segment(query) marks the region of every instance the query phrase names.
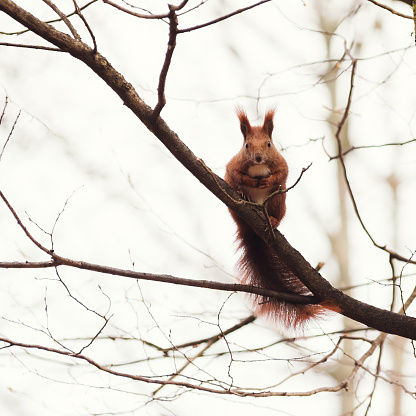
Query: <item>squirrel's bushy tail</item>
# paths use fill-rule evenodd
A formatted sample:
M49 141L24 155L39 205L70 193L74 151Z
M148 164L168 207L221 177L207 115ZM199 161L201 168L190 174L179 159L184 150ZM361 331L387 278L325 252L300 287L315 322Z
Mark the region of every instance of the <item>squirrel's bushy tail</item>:
M241 283L256 286L287 293L292 293L300 295L310 295L311 293L307 287L297 278L279 257L252 229L247 227L238 227L237 238L242 254L238 263L238 267L241 273L240 277ZM325 314L329 310L318 304L296 304L283 301L258 295L252 295L255 313L272 319L282 324L288 329L302 330L307 323Z

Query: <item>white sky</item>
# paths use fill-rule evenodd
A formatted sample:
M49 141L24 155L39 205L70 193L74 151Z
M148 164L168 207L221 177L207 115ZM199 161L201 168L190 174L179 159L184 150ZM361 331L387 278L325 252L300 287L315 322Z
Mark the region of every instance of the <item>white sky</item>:
M296 188L288 194L288 212L280 231L312 264L327 263L321 274L336 285L339 276L328 235L340 227L334 162L329 162L318 139L325 137L325 149L334 152L328 119L331 107L328 87L318 81L328 68L326 42L314 4L321 3L324 18L341 23L330 45L330 59L340 59L346 43L354 57L359 59L349 126L351 144L357 146L406 141L415 138L415 54L412 21L399 18L365 1L283 1L279 0L206 28L179 36L167 82L167 104L161 115L193 152L222 177L227 161L239 150L242 140L234 110L236 104L244 105L253 123L259 122L268 106L277 105L275 139L282 147L290 168L289 186L297 179L302 168L314 163ZM49 232L66 201L70 197L54 231L55 250L65 257L124 268L183 277L234 282L235 247L234 226L226 208L198 183L154 138L95 74L66 54L2 47L0 55L0 108L7 95L9 104L0 132L0 149L19 110L23 111L0 162L0 187L33 234L47 246L49 239L35 224ZM310 414L339 415L339 396L326 394L306 399L268 399L261 402L234 399L229 402L213 396L188 394L173 402L155 402L146 406L143 394L155 388L99 374L87 367L75 368L69 364L51 364L18 350L0 350L0 363L4 376L0 382L0 407L3 415L64 415L135 411L134 415L182 414L214 414L253 414L254 405L262 406L259 414L303 414L306 405ZM60 275L80 300L103 315L109 307L113 316L104 335L133 336L163 345L169 342L180 343L215 333L218 313L222 305L221 324L225 329L249 314L244 297L205 290L167 286L159 283L140 283L141 292L133 281L62 268ZM416 144L406 146L356 150L346 158L349 176L364 222L379 244L387 244L406 256L416 249L415 196ZM70 298L52 270L19 271L3 270L0 297L0 335L25 342L35 342L57 347L41 330L49 328L54 338L76 348L83 344L75 337L92 337L104 323ZM155 92L166 49L168 26L162 22L136 19L99 2L83 12L94 32L100 52L131 82L146 102L156 104ZM349 264L354 285L391 277L387 256L375 248L359 225L349 204ZM293 367L276 359L307 355L305 351L282 347L270 353L273 361L257 362L267 356L243 356L247 362L233 362L232 373L236 386L273 386ZM24 237L4 205L0 204L0 260L42 260L46 257ZM135 361L154 353L137 341L97 342L85 351L104 363ZM221 16L251 2L213 0L178 19L181 29ZM275 328L262 320L229 341L246 349L273 342L281 337ZM374 284L352 294L379 307L389 307L391 288ZM282 389L298 391L337 383L323 371L283 385ZM336 111L343 112L349 88L350 62L340 64L343 73L338 80ZM175 361L136 364L128 369L144 374L173 372ZM229 356L200 363L211 374L228 381ZM41 1L18 2L47 20L55 15ZM321 338L302 344L312 351L330 351L332 343ZM399 182L396 219L391 190L385 180L394 174ZM27 34L16 37L2 36L1 41L35 44L42 43L34 36ZM167 11L166 2L144 1L136 3L157 13ZM325 331L342 329L341 320L335 315L322 324ZM4 15L0 15L0 32L11 31L20 28ZM55 1L65 13L73 10L72 1ZM78 18L72 19L84 40L90 41ZM394 8L410 15L411 9L394 1ZM346 12L360 6L357 14L345 19ZM379 388L387 396L392 393L385 384ZM357 344L357 357L366 345Z

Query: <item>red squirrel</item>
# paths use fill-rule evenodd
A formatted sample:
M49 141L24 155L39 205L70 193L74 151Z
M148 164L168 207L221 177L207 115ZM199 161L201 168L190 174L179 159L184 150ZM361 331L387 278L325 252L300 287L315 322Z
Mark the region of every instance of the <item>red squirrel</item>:
M252 126L244 110L238 107L236 111L240 122L240 127L244 140L243 147L230 161L226 167L225 181L246 199L259 204L263 203L268 196L280 189L285 191L288 174L288 165L273 143L272 134L274 126L273 122L275 110L271 109L266 112L262 126ZM310 295L311 293L278 256L252 229L238 214L229 210L237 226L237 240L242 253L238 266L240 273L239 279L242 283L266 288L282 292L287 292L302 295ZM311 304L294 304L258 295L253 295L254 310L256 314L272 318L287 328L301 329L309 320L323 314L324 306ZM276 228L284 217L286 210L286 193L277 193L266 202L267 211L272 227Z

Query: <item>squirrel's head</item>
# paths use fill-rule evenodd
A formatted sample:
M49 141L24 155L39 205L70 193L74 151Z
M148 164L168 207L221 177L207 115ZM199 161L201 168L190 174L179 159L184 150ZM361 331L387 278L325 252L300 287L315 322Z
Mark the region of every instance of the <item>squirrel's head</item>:
M244 143L241 152L243 152L246 160L251 165L266 165L277 158L279 154L273 143L272 134L274 126L273 121L275 113L275 109L270 109L266 112L263 124L262 126L252 126L249 121L246 112L241 107L237 107L236 112L240 122L240 128L244 138Z

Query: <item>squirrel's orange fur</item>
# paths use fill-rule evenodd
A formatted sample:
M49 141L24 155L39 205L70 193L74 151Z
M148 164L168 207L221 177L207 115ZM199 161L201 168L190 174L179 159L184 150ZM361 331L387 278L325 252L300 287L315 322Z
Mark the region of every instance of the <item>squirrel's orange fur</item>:
M226 167L225 181L244 196L248 200L261 204L270 194L280 189L285 190L288 173L288 167L286 161L276 148L272 139L274 109L267 111L262 126L251 126L246 114L242 109L238 108L237 114L244 139L243 147L230 161ZM242 283L271 289L278 291L306 295L312 294L290 270L282 260L234 211L229 210L237 226L237 238L242 254L238 264L241 275L240 279ZM273 318L288 328L299 328L312 318L316 317L324 312L324 307L320 305L308 304L294 304L253 294L255 314L263 315ZM279 225L286 212L286 193L279 193L268 200L266 205L271 224L274 229Z

